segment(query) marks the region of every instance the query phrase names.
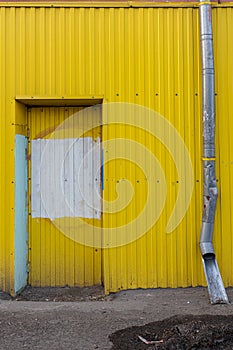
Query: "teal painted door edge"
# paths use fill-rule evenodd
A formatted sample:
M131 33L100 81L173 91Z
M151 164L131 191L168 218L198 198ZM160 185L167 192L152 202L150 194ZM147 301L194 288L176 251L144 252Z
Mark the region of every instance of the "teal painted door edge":
M17 294L21 290L27 285L28 269L27 270L28 254L28 234L27 230L28 226L27 224L28 216L27 199L28 181L27 158L27 148L28 142L26 137L22 135L16 135L15 138L15 207L14 238L14 293Z

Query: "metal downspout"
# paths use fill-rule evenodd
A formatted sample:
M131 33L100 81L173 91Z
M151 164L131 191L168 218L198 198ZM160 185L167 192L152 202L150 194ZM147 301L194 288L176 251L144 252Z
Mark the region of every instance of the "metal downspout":
M214 68L213 45L211 2L204 0L199 0L200 28L201 49L202 57L202 110L203 132L203 191L203 203L202 226L200 238L200 247L206 279L207 281L211 304L222 303L228 303L228 299L217 263L212 242L216 204L218 193L216 184L215 167L215 116L214 85Z

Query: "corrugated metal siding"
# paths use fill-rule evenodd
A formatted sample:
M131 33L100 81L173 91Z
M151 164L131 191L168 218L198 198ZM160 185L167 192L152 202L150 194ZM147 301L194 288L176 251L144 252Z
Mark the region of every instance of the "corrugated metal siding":
M108 0L110 1L102 0L93 0L95 1L85 0L76 2L71 0L69 1L63 2L59 0L48 1L50 0L40 0L42 1L30 0L23 1L15 0L9 1L5 0L1 0L0 3L5 4L3 5L8 7L17 6L19 7L24 6L32 6L31 5L38 7L50 7L52 3L57 7L88 7L86 8L95 7L155 7L167 7L174 6L183 7L191 6L189 7L198 6L198 1L190 0L182 0L184 1L176 0L168 0L170 1L162 0L156 0L158 1L150 0L146 1L142 0L135 1L123 0L120 1L116 0ZM216 0L211 1L213 6L224 5L224 4L228 5L232 5L232 0L224 0L220 1Z
M175 171L164 149L158 145L160 159L168 174L169 192L165 209L162 216L154 228L136 242L124 247L104 250L104 279L106 291L115 291L122 288L149 287L173 287L205 284L198 245L201 217L201 103L201 83L198 9L194 8L28 8L22 7L16 8L1 8L0 15L1 53L0 57L1 73L0 91L1 101L1 208L0 212L2 230L0 252L0 287L9 291L12 284L14 213L14 134L25 132L24 122L16 112L15 96L28 96L64 98L84 96L103 96L106 102L127 101L147 106L159 112L173 123L184 139L190 153L195 173L195 186L190 207L183 221L176 231L169 235L163 233L167 218L173 206L176 196L176 190L171 187L175 177ZM232 34L233 9L229 7L213 9L216 82L218 174L220 194L218 200L214 242L225 285L233 285L233 278L231 269L233 241L231 237L232 223L231 207L232 165L232 141L230 136L232 104L232 69L233 53ZM105 180L111 177L112 183L111 187L106 186L104 193L105 199L112 199L114 195L114 181L127 175L126 166L118 167L117 163L106 166ZM108 128L104 133L105 138L128 134L126 128ZM126 220L118 214L109 224L114 225L121 220ZM143 184L139 189L140 201L145 200ZM132 183L141 175L133 170ZM130 133L132 138L136 137L137 131L132 129ZM145 133L141 132L140 138L145 139ZM157 142L151 139L151 148ZM43 270L41 280L46 281ZM132 203L132 211L136 207ZM107 217L103 225L107 225Z
M166 10L160 9L156 11L139 9L137 13L129 11L125 14L127 20L117 24L119 32L116 38L112 39L116 44L113 49L114 65L116 70L117 90L120 99L148 106L158 111L167 118L177 129L187 144L192 160L196 165L195 174L196 178L195 189L191 205L186 217L176 231L169 235L165 234L166 223L175 201L177 188L172 183L176 182L176 173L173 164L165 150L153 140L147 144L151 150L156 149L156 155L165 170L168 184L168 197L164 213L154 228L140 239L130 245L106 251L105 266L109 273L105 275L105 282L111 290L135 287L172 287L204 284L198 246L201 216L200 210L201 204L200 124L200 90L198 16L198 12L193 10L171 9ZM146 134L133 129L131 138L146 140ZM145 201L143 186L137 198L138 203ZM126 63L120 62L121 52L118 47L124 48L124 56ZM116 166L114 178L120 177L119 170ZM116 130L109 130L110 137L114 137ZM132 180L134 184L138 179L136 172ZM134 16L138 16L138 22L136 21ZM130 30L126 23L130 23ZM107 284L106 277L110 277ZM111 173L115 170L111 168ZM117 217L115 222L119 222Z
M14 69L12 66L12 58L14 61L14 40L11 40L14 33L7 33L4 11L2 17L2 9L1 11L0 29L1 45L1 53L0 62L1 70L0 95L1 99L0 136L0 150L0 170L1 174L0 187L0 220L1 226L0 261L0 288L9 292L13 292L14 258L14 149L15 133L14 120L15 106L12 100L15 87L15 82L13 78L14 74ZM5 52L11 52L10 58Z
M215 237L215 245L224 282L228 285L232 285L233 275L232 269L233 263L233 246L232 233L233 227L232 204L233 168L233 142L231 133L232 125L232 121L233 105L232 101L233 91L233 69L232 65L233 53L233 44L232 40L233 30L232 22L233 14L233 9L223 9L220 11L214 11L213 15L214 25L214 44L216 75L216 88L217 138L217 153L218 167L219 189L219 196L216 227L217 237Z
M74 230L77 236L85 236L85 230L77 224L73 218L63 218L64 224L59 223L59 219L51 221L47 218L34 218L30 214L29 225L29 256L30 266L29 283L34 286L85 286L101 284L101 249L85 246L76 242L71 238ZM56 128L63 124L68 118L82 110L82 108L54 107L49 107L45 108L33 108L28 110L28 121L31 144L35 139L44 139L53 140L59 138L60 141L65 138L71 138L75 137L75 131L71 135L72 131L66 128L56 132ZM92 113L83 111L79 117L78 126L81 132L87 127L101 118L97 109L97 113ZM101 127L90 130L85 136L94 138L101 137ZM101 225L101 221L93 219L83 219L93 225L93 237L95 234L94 225ZM60 164L63 164L64 158L58 148L53 151L57 154L56 159L60 158ZM46 176L54 178L54 170L55 164L50 165L51 173ZM32 161L29 161L29 177L32 182ZM61 232L59 228L64 228L67 225L75 228ZM44 174L46 170L42 164L41 172ZM31 158L32 152L32 147L30 147L29 154L29 158ZM69 193L66 193L66 200L69 200ZM81 189L85 194L85 188ZM70 148L69 152L73 152ZM66 231L66 235L62 232ZM85 241L84 237L81 241ZM32 197L30 192L29 197ZM30 204L30 211L32 209Z

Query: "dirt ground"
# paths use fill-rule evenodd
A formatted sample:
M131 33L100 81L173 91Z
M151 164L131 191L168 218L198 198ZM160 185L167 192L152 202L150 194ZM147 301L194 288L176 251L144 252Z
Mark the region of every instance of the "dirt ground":
M86 350L99 349L103 350L108 349L120 350L125 349L208 349L212 348L219 349L232 349L233 346L227 347L233 333L233 304L225 305L210 305L208 297L207 288L138 290L124 291L103 298L102 288L96 287L96 290L88 289L83 290L69 288L43 289L28 289L13 301L6 295L0 293L0 349L75 349ZM142 336L148 340L158 341L163 340L162 344L146 345L137 336ZM233 288L227 290L230 301L233 301ZM212 315L218 317L212 318L205 316L197 319L192 316ZM204 343L195 343L200 339ZM156 323L163 320L162 324ZM165 320L173 316L171 320Z
M56 287L50 288L36 288L26 287L14 300L21 301L47 301L45 302L51 301L56 302L61 301L59 302L65 301L63 302L87 301L104 300L105 296L103 286L98 286L80 288L80 287L71 288L67 287L61 288Z
M143 326L130 327L116 332L110 336L110 340L114 343L113 349L118 350L123 349L140 350L147 349L149 345L154 349L175 349L179 350L186 349L233 349L233 315L229 316L213 315L205 315L197 316L189 315L185 316L182 315L178 316L174 316L168 319L147 324Z

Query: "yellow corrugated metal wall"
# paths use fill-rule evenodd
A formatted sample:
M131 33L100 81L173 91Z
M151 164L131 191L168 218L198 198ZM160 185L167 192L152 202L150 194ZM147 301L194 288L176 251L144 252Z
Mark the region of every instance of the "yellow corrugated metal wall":
M0 163L1 171L0 206L1 228L0 261L0 288L9 291L13 288L13 258L14 206L14 133L26 133L26 120L22 116L21 109L15 101L16 96L32 96L40 98L53 97L57 99L102 96L105 102L132 102L152 108L166 117L177 129L185 141L193 163L195 174L195 183L192 199L188 212L179 227L170 235L163 234L167 219L175 201L177 189L173 183L176 176L174 166L169 160L164 149L158 145L160 152L158 156L168 175L167 181L169 185L168 198L163 214L153 229L138 240L126 246L104 250L104 280L106 291L114 291L124 288L149 287L173 287L205 284L198 245L201 216L201 193L202 185L201 162L201 83L198 9L193 7L146 8L112 8L44 7L3 5L0 9L0 29L1 45L0 64L1 70L0 89L1 105L0 124L1 140ZM233 223L231 214L232 158L233 147L231 135L231 122L233 85L232 78L233 45L232 41L233 31L233 9L229 6L213 8L213 20L216 78L217 134L217 164L219 191L214 241L218 260L226 287L233 284L233 276L231 268L233 261L232 251L233 243L231 232ZM114 199L116 181L128 175L127 165L112 162L105 166L105 181L111 178L111 184L105 186L104 199ZM137 137L143 141L147 136L143 131L139 136L134 128L129 131L122 127L104 127L104 139L130 134L132 138ZM126 219L120 213L114 217L105 216L103 224L112 226ZM138 206L145 198L144 188L142 184L138 190L140 200L135 199ZM132 169L131 175L132 184L140 178L139 170ZM133 202L131 212L138 210ZM151 148L158 142L151 139Z

